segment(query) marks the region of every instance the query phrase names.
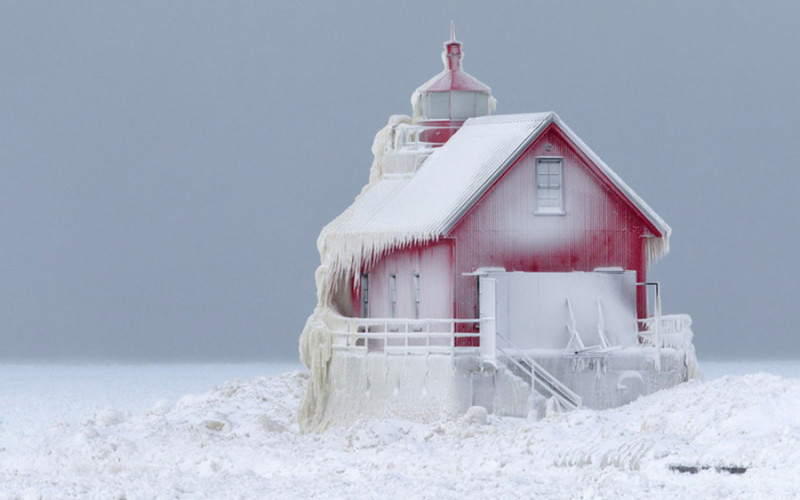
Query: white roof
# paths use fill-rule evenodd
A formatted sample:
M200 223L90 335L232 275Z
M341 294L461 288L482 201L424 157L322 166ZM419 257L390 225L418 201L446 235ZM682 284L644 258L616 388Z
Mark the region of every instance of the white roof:
M330 272L357 272L363 263L372 261L387 250L409 244L433 240L445 235L477 200L539 135L548 125L555 122L568 136L627 197L663 236L648 239L648 255L651 262L667 252L670 227L552 112L531 114L500 115L471 118L441 147L428 158L414 175L401 177L386 176L366 186L348 209L322 230L318 243L323 263L333 267Z

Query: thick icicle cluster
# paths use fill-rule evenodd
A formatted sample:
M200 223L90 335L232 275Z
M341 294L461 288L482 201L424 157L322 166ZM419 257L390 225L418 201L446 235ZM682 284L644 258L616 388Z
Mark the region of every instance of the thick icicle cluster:
M374 240L367 245L364 240L367 236L341 235L332 230L333 222L323 228L317 242L321 263L315 273L318 303L313 312L307 320L299 342L300 359L310 370L307 391L298 411L298 421L302 432L324 430L324 413L331 388L329 382L329 365L332 355L332 337L329 318L336 312L332 310L332 297L339 286L365 266L369 266L386 251L404 243L394 238L383 238L379 235L370 235ZM393 115L386 126L377 133L372 148L374 159L370 171L370 179L356 199L362 196L382 178L382 160L392 141L392 130L400 123L410 123L410 118L403 115ZM360 282L353 279L355 287Z

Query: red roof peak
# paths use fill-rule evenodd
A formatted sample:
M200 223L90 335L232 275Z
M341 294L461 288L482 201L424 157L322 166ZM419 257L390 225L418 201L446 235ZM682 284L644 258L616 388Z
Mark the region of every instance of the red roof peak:
M463 43L455 39L455 31L454 26L451 21L451 30L450 39L444 43L444 50L442 57L445 66L444 70L429 80L417 89L417 93L426 92L463 91L475 91L490 94L491 90L489 87L465 72L462 68L463 53L461 48Z

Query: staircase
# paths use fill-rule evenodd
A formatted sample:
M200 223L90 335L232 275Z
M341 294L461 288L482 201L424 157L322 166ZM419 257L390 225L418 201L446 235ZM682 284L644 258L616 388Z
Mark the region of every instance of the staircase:
M573 410L582 406L582 398L535 361L515 346L505 337L498 333L496 337L504 343L506 347L497 346L498 359L503 360L511 371L526 378L533 389L545 396L554 398L561 408L567 410Z

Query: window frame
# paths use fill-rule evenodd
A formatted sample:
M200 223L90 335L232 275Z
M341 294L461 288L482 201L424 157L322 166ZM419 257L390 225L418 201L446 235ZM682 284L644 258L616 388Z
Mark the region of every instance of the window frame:
M427 92L423 99L424 108L423 113L426 119L431 120L450 120L451 112L450 93L446 91L434 92ZM446 109L439 107L446 106Z
M389 273L389 287L390 309L391 318L396 318L397 316L398 303L397 290L397 273Z
M535 205L534 214L539 215L565 215L565 199L564 158L560 156L541 156L535 158L534 179L534 201ZM542 165L552 166L557 164L559 184L557 188L551 186L549 179L554 173L549 170L545 175L549 176L547 185L540 185L540 169ZM558 199L559 206L543 206L544 200L553 200ZM557 192L559 197L543 197L544 192Z
M369 273L361 273L360 292L361 318L369 318Z
M414 319L420 319L421 293L421 277L419 272L414 272L412 275L412 285L414 296Z
M448 91L428 91L422 98L422 112L426 120L437 121L464 121L470 118L489 115L489 107L490 95L484 92L476 90L472 91L462 91L450 90ZM446 105L446 110L442 107ZM454 111L462 111L457 113Z

